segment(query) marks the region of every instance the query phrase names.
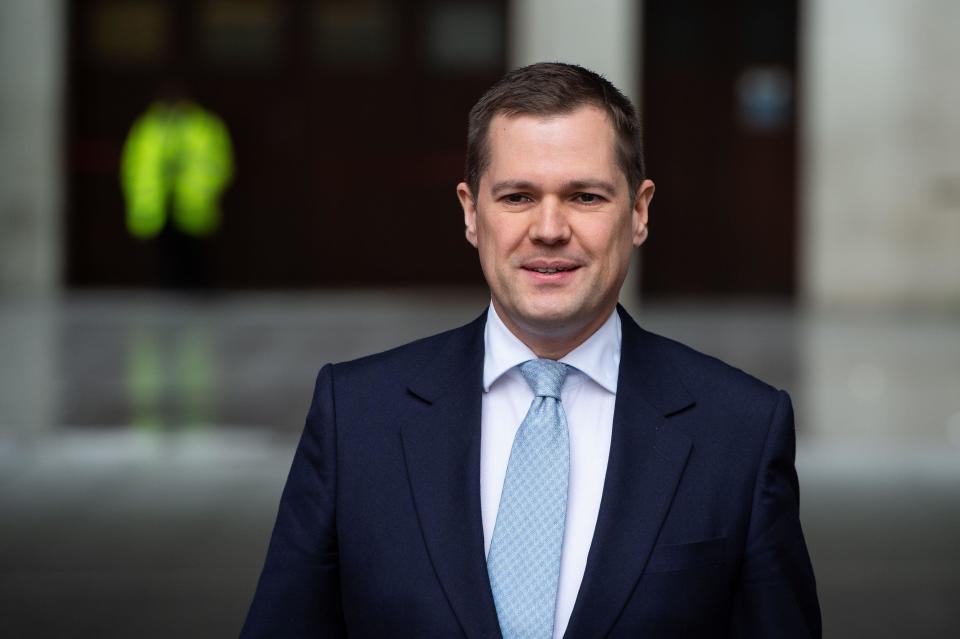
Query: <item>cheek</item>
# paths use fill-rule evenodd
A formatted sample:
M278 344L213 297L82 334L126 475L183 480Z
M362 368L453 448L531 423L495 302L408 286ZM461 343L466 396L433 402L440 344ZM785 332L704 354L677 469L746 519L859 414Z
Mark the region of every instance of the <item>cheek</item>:
M493 278L499 279L498 272L502 270L507 260L497 235L491 232L490 228L478 228L477 243L477 247L481 268L488 282Z
M608 227L596 229L584 236L584 247L602 266L604 272L611 277L618 274L628 265L634 246L632 240L631 230L628 225L617 225L616 229Z
M501 217L495 220L487 220L478 226L478 249L491 258L507 259L517 248L525 236L525 232L520 225L505 217Z
M603 261L608 260L622 252L624 243L630 243L630 238L628 234L628 229L617 227L613 228L609 225L593 225L579 230L578 234L585 250Z

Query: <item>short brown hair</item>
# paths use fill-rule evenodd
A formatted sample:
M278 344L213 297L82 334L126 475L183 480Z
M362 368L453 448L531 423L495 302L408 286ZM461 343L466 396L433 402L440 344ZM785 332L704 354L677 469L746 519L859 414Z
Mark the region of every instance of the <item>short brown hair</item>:
M544 116L568 114L586 105L592 105L604 110L613 124L618 140L616 151L617 161L627 180L632 202L640 183L645 179L645 170L639 117L629 99L611 83L600 75L577 65L561 63L537 63L510 71L487 91L472 108L469 114L465 180L475 201L478 195L480 179L490 162L488 136L489 124L495 115L540 115Z

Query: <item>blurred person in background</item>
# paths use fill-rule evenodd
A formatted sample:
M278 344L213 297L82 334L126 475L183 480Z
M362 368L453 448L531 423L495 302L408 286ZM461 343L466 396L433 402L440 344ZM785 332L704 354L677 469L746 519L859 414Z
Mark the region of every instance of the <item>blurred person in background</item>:
M792 408L789 396L730 366L640 328L617 302L634 249L646 241L653 184L645 175L638 116L627 98L603 77L575 65L543 63L511 71L479 100L469 115L466 179L457 186L469 243L476 247L492 299L488 309L466 326L363 359L323 367L283 495L259 585L242 636L617 637L820 637L821 625L815 582L799 519Z
M233 178L233 154L231 140L226 126L218 116L192 101L178 82L166 80L157 98L133 124L124 145L121 167L121 184L126 205L126 226L129 233L141 241L158 238L161 243L161 279L166 286L179 289L206 288L210 283L206 240L218 230L221 220L220 197Z

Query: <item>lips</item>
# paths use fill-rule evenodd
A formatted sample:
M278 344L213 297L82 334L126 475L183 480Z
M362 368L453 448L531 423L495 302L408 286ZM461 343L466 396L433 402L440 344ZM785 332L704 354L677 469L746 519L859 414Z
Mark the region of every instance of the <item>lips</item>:
M544 283L562 283L567 281L572 277L572 273L581 267L579 264L568 260L542 259L528 261L520 267L537 281Z
M574 269L570 268L559 267L555 268L536 268L528 269L539 273L546 274L551 274L559 272L565 272Z
M522 264L522 269L543 274L552 274L560 272L566 272L578 269L580 264L567 260L533 260Z

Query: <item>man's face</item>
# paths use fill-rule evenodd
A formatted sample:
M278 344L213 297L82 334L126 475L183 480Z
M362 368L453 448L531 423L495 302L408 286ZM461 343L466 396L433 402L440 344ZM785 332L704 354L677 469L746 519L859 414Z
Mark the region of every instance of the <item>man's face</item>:
M464 211L467 240L478 249L481 265L498 314L515 333L549 339L560 339L597 329L614 308L629 265L632 249L646 240L647 209L654 187L648 179L639 188L632 206L626 178L615 159L615 131L605 112L587 105L565 116L495 115L489 126L490 165L481 177L475 202L465 182L456 189Z

